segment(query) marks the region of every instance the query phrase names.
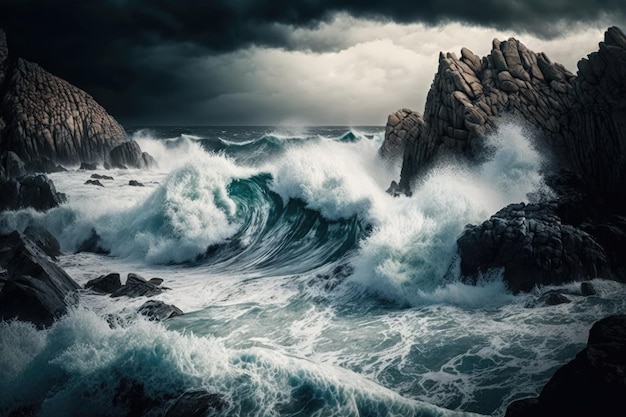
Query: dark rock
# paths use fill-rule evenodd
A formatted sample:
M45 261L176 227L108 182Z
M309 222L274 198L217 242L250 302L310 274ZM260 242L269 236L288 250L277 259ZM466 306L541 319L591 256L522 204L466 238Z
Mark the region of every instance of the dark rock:
M7 280L0 293L0 316L4 320L15 319L33 322L38 327L50 326L54 320L66 312L71 302L69 295L79 288L78 284L46 254L46 252L27 236L17 231L5 236L0 236L0 266L7 270Z
M7 177L18 177L26 174L27 172L26 167L24 163L16 153L12 151L5 151L0 154L0 165L2 165L5 173Z
M111 297L127 296L133 298L143 296L149 297L160 294L163 290L163 289L147 281L139 275L133 273L129 273L125 284L117 290L111 294Z
M136 186L143 187L144 185L144 184L135 180L130 180L129 182L129 186Z
M210 393L204 390L195 390L186 392L179 397L176 401L166 412L164 417L204 417L221 411L228 407L228 403L222 395L214 393ZM209 414L210 410L213 413Z
M100 181L96 179L97 180L90 180L92 179L88 180L83 184L88 185L93 185L97 186L104 187L104 186Z
M590 330L587 347L577 354L573 360L559 369L543 388L538 398L523 399L515 401L507 409L505 417L546 417L557 416L580 417L594 416L613 417L622 416L626 406L626 314L604 318L595 323Z
M114 178L110 176L97 174L92 174L90 178L98 180L102 179L103 180L114 180Z
M587 233L572 226L563 224L555 213L555 205L547 204L512 204L503 209L479 226L468 226L457 241L461 263L461 272L465 281L474 282L478 276L492 268L504 268L503 278L512 292L528 291L537 286L552 285L598 277L612 276L605 250Z
M98 164L94 162L81 162L81 164L79 168L79 170L97 170L98 166Z
M404 152L408 137L418 136L421 131L424 122L420 114L409 109L401 109L389 115L385 131L385 139L378 153L385 159L389 161L401 160Z
M155 278L151 278L148 282L156 286L158 286L162 284L164 280L162 278L154 277Z
M147 394L143 383L137 381L123 376L119 381L113 400L113 404L118 407L122 408L126 410L125 417L144 417L153 408L159 405L159 399L151 397Z
M99 292L104 293L110 294L122 287L119 273L111 273L109 274L100 276L87 282L85 285L85 289L92 289Z
M572 301L562 293L557 291L551 291L542 295L539 299L539 303L546 306L551 306L568 303Z
M0 193L3 197L0 201L0 211L5 210L16 210L31 207L39 211L44 211L64 203L67 199L65 194L57 192L53 182L45 174L29 174L27 175L8 179L6 182L0 183Z
M140 146L136 142L131 140L123 143L117 146L110 151L110 158L109 162L111 167L123 169L132 168L151 168L157 165L156 163L150 155L144 152L142 153Z
M91 96L61 79L52 75L34 63L9 55L4 32L0 31L0 52L2 56L0 66L0 84L3 90L0 95L0 151L12 150L26 163L46 157L57 163L77 165L81 161L90 161L103 162L108 156L109 150L128 139L125 131Z
M101 246L101 238L94 228L92 230L88 238L78 245L78 247L75 252L76 253L85 252L89 252L99 254L108 254L109 252Z
M152 320L161 321L184 314L178 307L173 305L169 305L161 301L153 300L147 300L143 305L139 307L138 312L143 315L148 317Z
M580 289L583 296L588 296L595 295L598 293L597 292L595 288L591 282L586 281L581 283Z
M50 257L54 260L62 254L60 245L57 239L48 230L43 227L33 226L28 226L24 231L24 235L30 239Z
M28 172L35 173L49 173L66 172L67 170L62 166L56 163L50 159L46 157L42 157L42 158L28 162L25 167Z

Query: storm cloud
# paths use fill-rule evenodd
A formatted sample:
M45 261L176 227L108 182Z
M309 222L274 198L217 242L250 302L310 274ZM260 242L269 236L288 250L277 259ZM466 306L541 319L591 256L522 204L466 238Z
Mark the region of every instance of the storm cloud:
M329 101L353 108L352 113L341 115L345 123L381 122L370 117L386 105L385 114L402 105L420 104L423 87L416 79L421 75L430 83L438 51L457 46L459 41L445 42L453 38L466 41L458 46L473 46L470 31L485 28L481 39L518 34L546 44L584 32L593 35L589 46L596 45L606 24L615 24L626 16L626 3L619 0L583 0L573 1L463 0L406 2L402 1L284 1L222 0L209 2L172 0L108 0L89 2L73 0L40 1L30 0L4 0L0 5L0 25L7 33L11 50L86 90L124 123L150 123L156 120L171 123L272 123L297 111L306 115L309 123L339 122L328 113ZM401 95L384 97L396 88L417 88L410 103L403 104ZM451 35L441 29L462 31ZM433 61L425 65L420 59Z

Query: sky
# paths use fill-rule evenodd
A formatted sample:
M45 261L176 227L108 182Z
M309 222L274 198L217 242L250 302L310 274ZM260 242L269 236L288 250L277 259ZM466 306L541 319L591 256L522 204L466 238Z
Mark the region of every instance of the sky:
M480 56L489 54L492 40L515 37L535 52L543 52L575 73L577 60L596 50L607 27L614 25L626 30L626 0L431 0L419 1L325 0L279 1L257 0L0 0L0 28L5 29L11 53L32 61L88 92L125 126L152 125L384 125L388 114L404 106L421 112L437 67L439 52L459 52L466 46Z

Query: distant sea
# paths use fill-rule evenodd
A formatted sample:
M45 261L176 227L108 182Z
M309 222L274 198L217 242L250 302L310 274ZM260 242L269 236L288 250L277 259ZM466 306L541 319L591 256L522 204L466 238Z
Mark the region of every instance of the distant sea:
M42 401L41 416L126 415L115 393L120 380L139 381L148 395L166 393L174 398L182 392L200 388L222 395L227 405L217 416L452 416L470 413L501 416L511 400L537 394L554 372L583 348L592 322L626 308L624 287L602 279L593 282L600 294L592 297L571 296L571 303L547 307L532 307L540 291L517 295L508 292L496 270L473 287L460 282L455 241L467 224L479 224L507 204L527 201L527 195L545 187L541 174L542 155L533 149L520 127L508 124L489 140L497 151L480 167L439 166L413 188L413 197L392 197L385 192L391 181L400 178L400 162L384 162L377 153L384 136L384 127L158 127L128 128L129 134L159 162L156 169L95 171L113 177L101 187L85 184L92 172L72 168L67 172L50 174L58 190L68 195L68 203L44 213L25 210L0 214L0 231L23 229L31 224L43 224L60 240L64 254L59 263L80 284L108 272L137 273L146 278L161 277L169 290L153 298L180 307L186 314L161 323L150 322L135 313L145 299L115 298L84 292L78 307L45 332L18 322L0 324L0 412ZM95 231L108 254L74 253ZM128 320L124 325L110 326L106 315L117 315ZM145 186L129 187L131 178Z

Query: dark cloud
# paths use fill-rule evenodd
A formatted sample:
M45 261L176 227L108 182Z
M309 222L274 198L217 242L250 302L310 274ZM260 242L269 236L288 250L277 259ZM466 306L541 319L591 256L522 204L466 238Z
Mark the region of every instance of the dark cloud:
M12 51L40 64L50 71L74 83L89 92L114 114L124 120L132 121L150 109L159 107L152 101L174 95L181 96L181 90L190 89L189 94L197 93L180 74L187 63L200 56L223 54L253 45L291 49L332 49L333 45L310 44L293 38L290 32L296 28L314 28L322 22L327 22L336 12L344 12L356 17L405 23L420 22L432 25L447 21L457 21L531 33L543 37L555 36L568 27L568 23L594 21L603 15L626 16L626 2L622 0L574 0L570 1L520 0L428 0L419 2L358 0L331 1L319 0L210 0L109 0L93 1L71 0L1 0L0 5L0 26L6 30ZM201 89L208 94L220 94L219 86Z

